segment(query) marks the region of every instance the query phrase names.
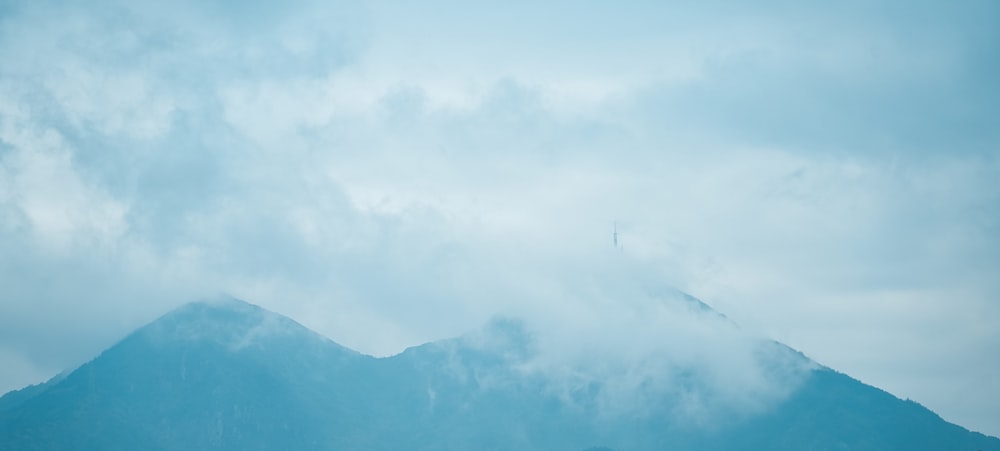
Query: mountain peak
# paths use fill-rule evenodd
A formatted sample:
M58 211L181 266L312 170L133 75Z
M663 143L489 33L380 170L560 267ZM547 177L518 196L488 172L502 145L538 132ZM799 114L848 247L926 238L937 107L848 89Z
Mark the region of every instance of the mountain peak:
M160 318L160 320L166 319L172 317L185 317L189 318L196 317L209 318L215 315L221 315L241 317L258 317L269 314L274 315L278 314L266 310L259 306L231 296L219 296L221 297L210 298L194 301L181 305Z
M165 344L196 343L222 345L232 351L279 342L297 342L301 344L333 344L330 340L289 318L258 306L233 297L218 298L196 301L183 305L136 331L134 335L154 343Z
M203 307L239 311L250 311L263 310L261 307L238 298L227 295L220 295L220 296L193 301L183 305L179 309L191 307Z

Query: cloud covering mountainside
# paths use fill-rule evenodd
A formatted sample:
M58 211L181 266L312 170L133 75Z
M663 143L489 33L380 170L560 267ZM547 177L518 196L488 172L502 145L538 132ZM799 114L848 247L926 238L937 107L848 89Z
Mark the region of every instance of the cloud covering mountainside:
M638 361L657 352L650 343L670 343L672 354L700 364L723 383L759 387L762 378L747 350L699 327L715 320L675 323L674 312L656 301L676 287L705 299L755 335L775 337L821 362L905 398L919 399L950 422L1000 435L1000 333L1000 157L1000 84L1000 5L986 0L954 3L885 1L827 3L643 2L621 5L557 1L495 4L326 1L77 2L0 0L0 368L0 391L16 389L79 365L127 333L187 300L226 292L283 313L353 349L385 357L424 342L458 335L498 314L529 319L553 354L577 364L589 354ZM617 225L622 247L612 248L611 232Z

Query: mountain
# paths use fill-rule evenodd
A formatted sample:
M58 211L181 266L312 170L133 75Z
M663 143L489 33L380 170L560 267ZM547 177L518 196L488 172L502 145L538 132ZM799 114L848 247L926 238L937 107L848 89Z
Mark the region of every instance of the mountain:
M701 384L696 373L672 380L686 389L639 392L643 409L616 409L606 402L611 381L595 380L568 391L553 390L555 378L548 372L530 370L538 346L531 332L518 320L495 320L476 333L411 348L393 357L375 358L347 349L284 317L239 300L190 303L137 330L82 367L42 384L9 393L0 399L0 450L118 450L259 449L400 450L648 450L743 449L770 450L1000 450L1000 440L953 426L925 408L818 365L810 365L791 391L760 410L740 411L723 403L710 424L690 424L677 415L678 408ZM761 349L784 359L807 360L801 355L775 342Z

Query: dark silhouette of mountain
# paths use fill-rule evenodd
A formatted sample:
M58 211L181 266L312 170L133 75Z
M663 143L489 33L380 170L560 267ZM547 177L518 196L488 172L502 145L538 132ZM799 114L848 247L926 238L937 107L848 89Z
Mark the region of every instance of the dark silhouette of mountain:
M117 450L263 449L396 450L692 450L715 449L793 450L1000 450L1000 440L954 426L913 401L905 401L819 365L808 371L792 392L766 408L747 413L731 412L713 416L711 424L691 424L677 419L676 408L683 390L650 397L642 410L609 410L601 401L601 381L566 394L554 390L547 374L523 368L535 351L532 336L517 320L497 320L474 334L415 347L388 358L374 358L349 350L284 317L237 300L188 304L141 328L74 372L0 397L0 450ZM802 357L775 342L768 351Z

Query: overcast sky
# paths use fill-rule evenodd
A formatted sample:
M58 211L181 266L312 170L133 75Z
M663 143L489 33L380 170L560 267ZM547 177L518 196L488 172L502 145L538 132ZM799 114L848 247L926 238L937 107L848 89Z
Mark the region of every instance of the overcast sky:
M38 382L96 355L132 329L189 300L228 293L290 316L343 344L378 356L473 329L495 314L534 315L590 328L606 318L642 319L640 303L650 286L674 286L707 302L749 331L778 339L822 363L904 398L911 398L965 427L1000 436L1000 82L1000 3L992 1L702 2L463 2L204 2L101 2L0 1L0 383L0 392ZM611 249L615 222L624 249Z

